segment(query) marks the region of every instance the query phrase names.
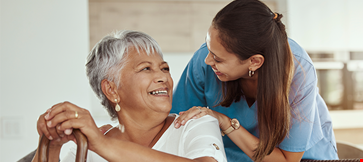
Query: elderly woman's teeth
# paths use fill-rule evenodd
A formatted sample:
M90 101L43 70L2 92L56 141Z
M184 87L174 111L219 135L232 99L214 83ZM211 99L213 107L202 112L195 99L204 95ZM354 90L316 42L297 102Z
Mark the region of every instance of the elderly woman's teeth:
M150 92L150 94L155 95L163 94L167 94L167 91L165 90L161 90L163 91L154 91Z

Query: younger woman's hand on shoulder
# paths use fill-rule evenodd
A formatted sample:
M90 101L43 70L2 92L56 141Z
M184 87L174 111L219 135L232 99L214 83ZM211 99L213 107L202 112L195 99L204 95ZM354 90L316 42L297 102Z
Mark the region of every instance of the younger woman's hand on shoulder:
M215 117L219 122L219 123L221 122L220 118L221 118L223 114L216 112L212 110L207 107L195 106L193 106L193 107L186 111L183 111L178 114L180 115L174 122L174 124L175 128L179 128L180 126L184 126L188 120L193 119L197 119L203 116L208 115Z

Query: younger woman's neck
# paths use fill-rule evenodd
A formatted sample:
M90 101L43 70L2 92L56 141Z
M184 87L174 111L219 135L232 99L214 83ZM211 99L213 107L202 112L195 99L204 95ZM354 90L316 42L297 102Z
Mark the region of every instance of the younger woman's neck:
M257 92L258 80L256 79L241 79L241 86L247 102L250 108L251 107L255 101L257 97Z

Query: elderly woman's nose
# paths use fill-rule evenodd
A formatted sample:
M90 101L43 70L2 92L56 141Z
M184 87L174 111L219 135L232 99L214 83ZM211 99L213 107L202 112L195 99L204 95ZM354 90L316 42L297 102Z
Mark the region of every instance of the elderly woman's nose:
M162 71L159 71L155 76L155 82L167 82L168 80L168 76L169 74Z

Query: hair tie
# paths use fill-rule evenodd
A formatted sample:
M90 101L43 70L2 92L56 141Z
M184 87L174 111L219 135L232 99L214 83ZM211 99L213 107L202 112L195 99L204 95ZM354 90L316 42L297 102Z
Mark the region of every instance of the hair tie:
M273 19L275 20L276 18L277 20L278 14L276 13L273 14L275 15Z

